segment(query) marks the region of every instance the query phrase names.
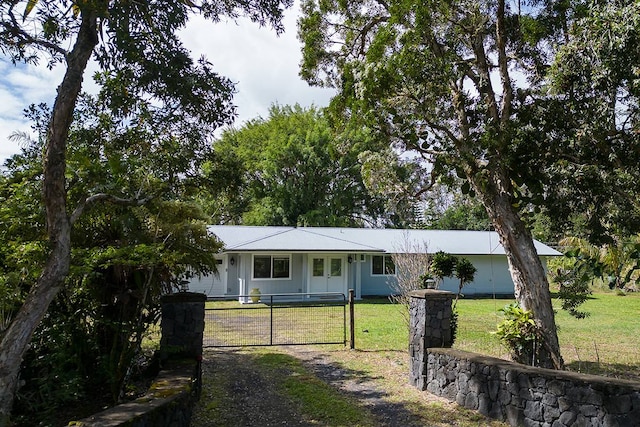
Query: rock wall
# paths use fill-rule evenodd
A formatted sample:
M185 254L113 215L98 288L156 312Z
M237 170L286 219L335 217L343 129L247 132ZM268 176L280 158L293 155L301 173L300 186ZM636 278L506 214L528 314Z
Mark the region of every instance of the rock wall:
M526 366L503 360L446 348L452 345L451 324L451 311L452 293L432 290L420 290L412 293L410 303L410 383L421 390L425 390L456 402L460 405L496 419L506 421L512 426L541 427L582 427L591 426L614 427L640 427L640 383L631 381Z
M443 348L431 348L427 350L426 381L423 389L456 402L460 405L496 419L506 421L513 426L558 427L581 426L630 427L640 425L640 383L631 381L526 366L499 359Z
M190 423L193 403L199 399L201 384L201 368L206 296L202 294L183 292L163 297L162 302L161 338L159 351L162 369L145 395L133 401L116 406L84 419L70 422L68 426L99 427L188 427Z
M118 405L84 419L70 422L68 426L97 427L188 427L190 423L193 403L197 400L197 386L196 382L199 377L200 364L196 361L188 360L179 362L173 362L160 373L145 395L133 401Z

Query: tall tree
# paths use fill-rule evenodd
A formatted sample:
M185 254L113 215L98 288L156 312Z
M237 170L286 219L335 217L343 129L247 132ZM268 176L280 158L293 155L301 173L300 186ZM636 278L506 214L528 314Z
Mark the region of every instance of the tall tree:
M99 188L108 189L115 195L139 192L155 196L142 206L91 205L75 223L71 238L73 248L70 272L36 332L23 359L21 377L23 381L14 410L14 416L31 417L22 424L34 424L41 420L54 425L56 410L86 396L103 395L106 388L118 400L125 382L135 367L132 362L139 354L142 339L150 323L154 323L159 312L159 297L191 274L210 274L215 267L216 239L208 234L197 207L188 201L188 187L192 185L190 167L183 166L187 156L189 164L203 162L210 145L185 138L181 144L171 144L174 135L168 134L160 127L147 125L154 113L137 126L114 119L98 99L85 96L80 98L69 136L70 145L67 158L67 173L74 178L67 198L73 203ZM13 157L0 177L0 230L4 244L0 254L0 280L6 292L0 293L0 310L12 315L24 298L24 293L42 270L42 260L46 258L46 234L43 211L38 190L41 186L42 166L39 156L42 150L42 140L29 143L24 154ZM33 119L35 123L46 123L49 112L45 109ZM147 156L138 155L139 144L150 150ZM137 144L125 143L135 133ZM204 135L193 133L193 137L207 141ZM171 151L171 159L167 160L163 151ZM195 157L192 150L201 146Z
M268 118L256 118L240 128L226 131L214 145L217 160L235 169L223 176L229 176L239 172L238 185L214 196L228 199L234 198L234 202L226 205L236 213L235 222L253 225L357 226L372 225L379 223L395 226L411 221L411 205L397 206L386 212L387 199L369 192L364 181L359 158L371 143L365 131L354 133L342 141L336 138L322 112L314 107L304 109L299 106L275 106L271 107ZM410 171L405 171L406 178L412 178Z
M573 25L572 37L561 49L552 68L552 88L562 99L562 107L559 111L556 130L546 135L552 143L560 148L555 166L549 169L549 182L568 184L548 186L547 203L550 218L557 229L571 229L574 235L588 240L598 246L616 246L640 232L640 206L637 195L637 184L640 180L640 170L637 166L640 162L640 85L638 81L640 62L640 3L633 1L623 0L607 2L587 1L585 15Z
M424 211L424 223L426 228L433 229L474 230L489 230L492 226L485 210L480 202L468 195L462 194L459 189L454 186L445 186L436 185L432 191L433 197L427 199Z
M0 424L7 424L16 388L21 359L35 328L60 289L69 270L71 255L71 228L87 206L104 200L127 205L139 205L146 197L136 193L125 198L115 196L106 191L86 195L77 206L68 206L66 158L69 130L89 59L93 54L102 71L103 84L112 94L110 108L122 117L129 117L130 109L145 102L151 108L158 105L171 106L166 109L166 123L195 122L203 124L203 132L230 121L234 110L230 103L233 85L213 72L210 64L203 59L195 63L179 41L176 31L184 26L190 16L198 13L214 21L225 15L233 17L244 14L260 24L270 24L281 31L282 8L292 4L289 0L227 2L223 4L209 0L193 1L122 2L107 0L81 1L51 0L13 0L0 3L0 51L14 62L37 62L45 58L52 64L61 63L65 70L48 122L43 168L43 198L49 242L47 260L40 276L29 292L24 303L0 338Z
M546 273L536 253L531 234L521 215L532 196L542 195L536 170L550 150L534 137L541 136L548 129L532 126L532 119L541 108L546 115L553 104L543 89L544 77L558 47L568 36L566 29L573 12L568 1L534 1L525 7L521 3L502 0L472 1L398 1L361 0L352 2L306 0L303 5L304 15L300 22L300 36L304 40L302 74L311 83L330 85L340 89L331 106L344 124L368 127L400 150L413 152L418 163L431 167L432 177L453 172L466 181L465 190L475 194L486 210L506 252L518 300L524 309L531 310L544 339L536 359L541 366L563 368Z

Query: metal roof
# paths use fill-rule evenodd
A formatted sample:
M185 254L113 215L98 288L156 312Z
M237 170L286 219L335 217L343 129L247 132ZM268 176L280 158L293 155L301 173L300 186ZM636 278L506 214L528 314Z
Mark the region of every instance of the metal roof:
M433 253L440 251L456 255L505 255L497 233L490 231L391 229L311 227L242 226L212 225L207 228L225 244L224 250L228 252L350 252L414 253L423 252ZM557 256L563 254L540 242L533 240L539 256Z

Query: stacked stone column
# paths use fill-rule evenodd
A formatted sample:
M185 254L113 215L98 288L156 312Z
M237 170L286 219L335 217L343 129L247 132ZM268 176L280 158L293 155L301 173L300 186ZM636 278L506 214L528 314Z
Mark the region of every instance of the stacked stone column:
M162 359L178 357L200 359L202 355L205 311L206 295L197 293L184 292L164 296L161 301L162 310L160 354Z
M451 347L453 340L451 326L452 309L451 304L454 296L451 292L429 289L413 291L410 295L410 328L409 343L410 365L410 383L421 390L425 390L427 385L427 349L434 347Z

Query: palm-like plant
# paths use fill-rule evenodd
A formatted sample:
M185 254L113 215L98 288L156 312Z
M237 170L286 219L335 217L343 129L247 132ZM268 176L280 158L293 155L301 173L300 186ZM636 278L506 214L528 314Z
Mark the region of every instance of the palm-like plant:
M594 278L600 278L612 289L624 289L638 280L638 275L636 271L640 268L638 261L640 257L640 236L634 236L627 239L617 238L612 243L600 246L593 245L586 239L575 237L567 237L559 243L568 249L565 253L574 260L573 268L587 269Z

